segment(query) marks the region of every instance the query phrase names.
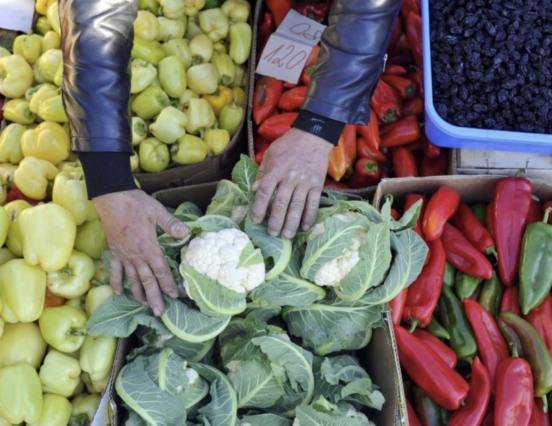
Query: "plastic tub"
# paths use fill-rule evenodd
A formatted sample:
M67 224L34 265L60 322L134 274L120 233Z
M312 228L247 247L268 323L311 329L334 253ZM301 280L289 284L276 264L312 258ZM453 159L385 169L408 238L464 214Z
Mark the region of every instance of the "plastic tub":
M428 138L435 144L443 147L487 150L514 151L547 154L552 154L552 135L520 132L478 129L454 126L441 118L436 111L433 101L433 91L432 78L429 9L429 0L422 0L423 40L424 70L424 81L426 118L425 127Z

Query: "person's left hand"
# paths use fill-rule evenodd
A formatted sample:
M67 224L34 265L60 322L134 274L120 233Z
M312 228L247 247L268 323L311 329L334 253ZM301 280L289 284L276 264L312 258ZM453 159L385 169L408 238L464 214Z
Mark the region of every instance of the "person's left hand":
M252 210L253 221L259 223L264 220L272 196L277 191L272 206L271 213L268 223L268 231L270 235L277 236L281 233L286 238L294 238L300 223L304 231L308 230L315 224L321 194L327 173L329 158L333 145L319 137L298 129L291 129L288 133L271 144L265 154L253 188L256 194Z

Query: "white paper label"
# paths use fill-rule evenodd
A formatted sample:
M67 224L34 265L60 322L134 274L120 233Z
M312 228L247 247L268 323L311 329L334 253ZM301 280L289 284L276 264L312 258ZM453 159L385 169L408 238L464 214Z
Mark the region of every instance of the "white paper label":
M318 44L326 27L321 24L302 15L294 10L291 10L278 28L275 33L270 36L259 62L256 72L261 75L273 77L280 80L294 84L298 82L305 64L314 46Z
M31 31L35 5L34 0L0 0L0 28L17 31L21 31L27 33Z

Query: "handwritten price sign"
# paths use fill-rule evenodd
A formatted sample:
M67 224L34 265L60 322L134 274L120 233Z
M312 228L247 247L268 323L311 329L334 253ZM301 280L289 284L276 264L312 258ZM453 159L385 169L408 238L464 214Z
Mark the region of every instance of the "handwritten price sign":
M288 14L278 29L269 39L261 57L256 72L259 74L276 78L280 80L295 84L297 83L306 62L314 46L318 44L323 32L326 27L292 10Z

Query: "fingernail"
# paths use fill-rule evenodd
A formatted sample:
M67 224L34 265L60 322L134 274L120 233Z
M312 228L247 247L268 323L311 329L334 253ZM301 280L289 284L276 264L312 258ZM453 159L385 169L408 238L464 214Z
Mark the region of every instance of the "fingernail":
M269 230L268 230L268 234L273 237L278 237L278 233L279 234L277 231Z
M310 226L306 225L303 225L302 228L303 231L306 232L310 230Z
M256 215L252 217L254 223L258 224L261 223L261 219L260 216L256 216Z
M179 295L178 291L174 291L170 293L170 296L174 299L178 298Z
M288 230L285 230L283 234L284 238L291 239L294 237L294 233Z
M121 290L115 290L115 294L119 296L122 295L123 291Z

